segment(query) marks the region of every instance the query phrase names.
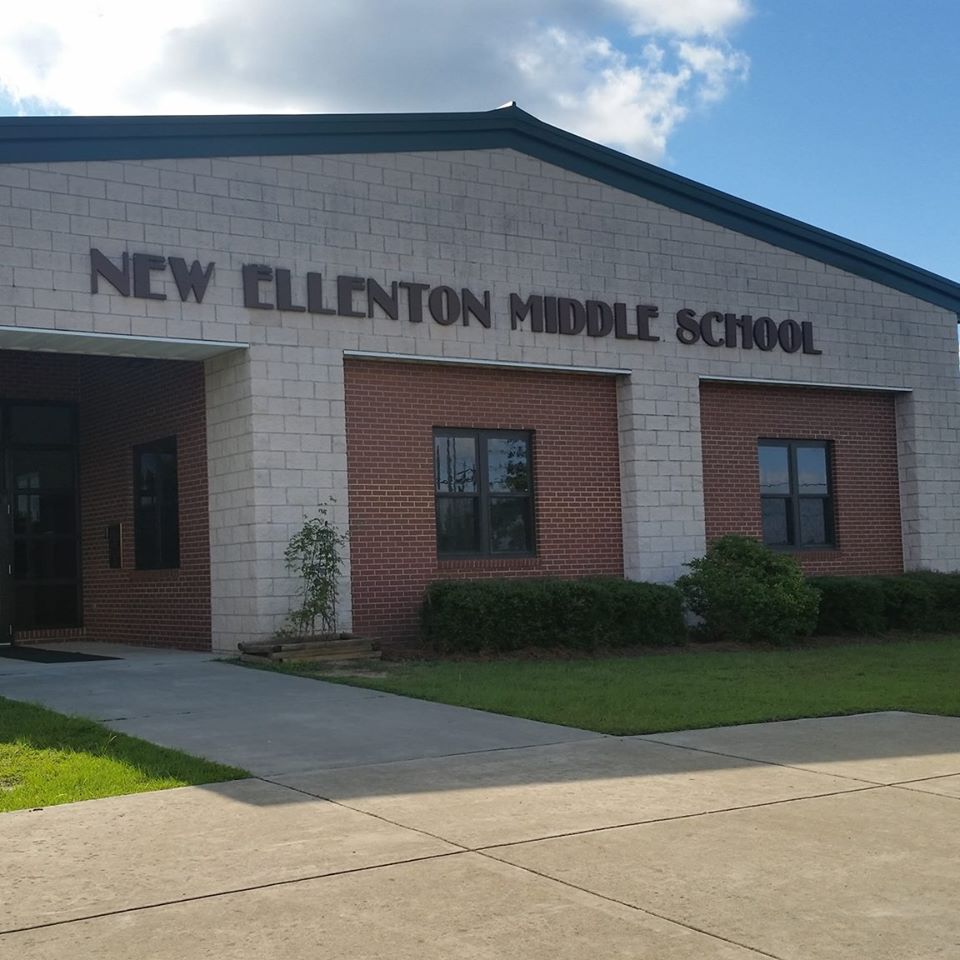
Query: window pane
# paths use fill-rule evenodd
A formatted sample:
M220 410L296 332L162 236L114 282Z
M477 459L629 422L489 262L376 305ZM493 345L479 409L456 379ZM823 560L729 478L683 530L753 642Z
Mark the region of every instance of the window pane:
M73 443L74 435L74 417L72 408L49 406L24 406L16 405L10 407L10 442L16 444L64 445Z
M827 513L826 508L827 502L824 498L801 498L799 502L800 524L800 545L817 545L827 543Z
M528 444L524 438L491 438L487 440L488 480L491 493L504 492L527 493L530 489Z
M56 489L72 489L74 485L74 477L73 454L69 452L49 451L18 451L11 454L13 469L13 486L19 490Z
M477 491L477 455L475 438L463 436L437 435L435 439L435 480L437 493L471 493Z
M135 456L135 562L138 569L173 568L179 566L179 517L177 463L176 449L174 441L163 441L149 447L137 449Z
M23 580L27 579L29 575L28 558L28 541L18 539L13 542L13 577L18 580Z
M790 495L788 455L788 448L784 446L760 445L758 451L760 490L762 495Z
M33 629L76 626L79 620L76 586L18 586L15 596L15 626L20 629Z
M143 505L154 504L174 496L176 492L176 458L174 453L151 451L143 451L139 458L139 503Z
M471 553L479 551L479 515L477 499L472 497L437 497L437 544L439 553Z
M16 495L14 506L14 534L18 536L51 533L65 535L74 534L76 526L76 504L74 494L21 494Z
M798 494L802 495L807 494L828 495L828 483L826 457L826 451L824 447L813 447L797 446L796 451L797 474L798 484Z
M787 545L791 543L790 529L789 500L777 498L763 498L762 506L763 542L768 545Z
M518 552L530 552L531 546L530 499L518 497L500 498L492 497L490 503L491 553Z
M23 580L77 579L77 547L75 538L51 540L45 539L22 540L18 539L14 541L14 578Z
M160 516L160 549L159 556L160 566L164 568L173 568L179 566L179 518L178 505L175 486L172 496L166 500Z
M152 506L140 506L136 518L135 541L136 563L138 568L155 568L159 566L159 527L156 508Z

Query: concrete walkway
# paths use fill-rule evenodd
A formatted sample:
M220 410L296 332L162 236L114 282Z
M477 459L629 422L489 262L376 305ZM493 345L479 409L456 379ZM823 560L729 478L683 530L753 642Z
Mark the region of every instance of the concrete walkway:
M242 768L260 777L317 769L485 751L592 738L597 734L312 680L241 667L216 660L211 655L92 644L66 644L62 647L117 656L121 659L53 664L0 659L0 696L36 702L61 712L92 717L119 731Z
M259 770L252 779L0 815L0 957L96 960L368 958L372 960L650 958L654 960L906 960L960 956L960 915L956 909L960 854L960 719L889 713L628 738L605 737L236 668L182 655L142 654L121 662L0 667L0 693L111 719L111 725Z

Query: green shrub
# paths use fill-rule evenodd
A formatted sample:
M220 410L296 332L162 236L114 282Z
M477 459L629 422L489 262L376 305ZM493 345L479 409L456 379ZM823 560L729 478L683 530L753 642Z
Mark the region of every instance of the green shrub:
M935 593L928 582L906 575L888 576L878 578L884 598L884 610L888 628L895 629L911 628L920 630L929 629L934 619Z
M810 578L810 584L821 592L821 603L816 633L829 635L844 633L867 635L881 633L891 629L907 629L921 631L960 630L960 574L920 571L893 576L834 577L828 576Z
M887 621L884 590L878 577L823 576L812 578L808 581L821 595L818 620L815 632L824 635L832 635L848 633L865 634L881 632L887 629Z
M508 652L528 647L590 650L638 645L666 645L680 642L685 634L679 593L671 586L607 578L568 580L551 578L537 579L439 581L429 585L421 612L422 638L439 652Z
M752 539L732 535L721 538L710 545L705 556L689 562L691 572L677 580L677 586L690 610L703 619L698 631L707 639L751 643L787 644L809 635L816 625L820 595L805 579L797 561L791 556L773 551Z
M932 592L932 608L928 613L925 629L937 631L960 630L960 573L944 573L929 571L915 571L903 576L924 585Z

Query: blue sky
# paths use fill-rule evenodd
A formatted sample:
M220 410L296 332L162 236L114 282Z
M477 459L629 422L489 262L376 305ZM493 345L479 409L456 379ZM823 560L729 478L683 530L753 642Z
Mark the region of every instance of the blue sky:
M735 39L751 58L749 79L720 102L679 128L668 146L669 166L677 172L871 246L953 279L960 280L960 67L956 39L960 31L960 4L946 0L846 2L842 0L803 0L799 2L759 3Z
M157 113L302 112L486 109L511 99L541 118L728 192L846 236L951 278L960 280L960 131L955 103L960 77L955 37L960 33L960 6L950 0L918 0L912 5L874 0L485 0L484 4L406 0L404 19L384 0L286 0L281 7L267 0L167 0L162 18L120 0L50 0L41 6L13 8L0 27L0 115Z

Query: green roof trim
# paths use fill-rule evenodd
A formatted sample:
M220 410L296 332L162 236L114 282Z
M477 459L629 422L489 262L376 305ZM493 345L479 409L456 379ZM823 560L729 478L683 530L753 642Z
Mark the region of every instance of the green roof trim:
M738 198L546 124L512 104L492 111L453 113L159 117L58 117L0 118L0 163L58 162L106 160L462 150L510 148L597 181L841 269L960 314L960 284L876 250Z

